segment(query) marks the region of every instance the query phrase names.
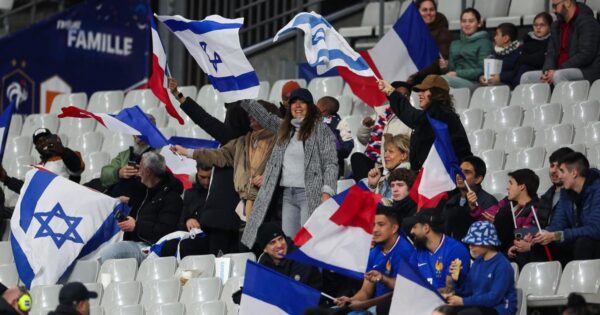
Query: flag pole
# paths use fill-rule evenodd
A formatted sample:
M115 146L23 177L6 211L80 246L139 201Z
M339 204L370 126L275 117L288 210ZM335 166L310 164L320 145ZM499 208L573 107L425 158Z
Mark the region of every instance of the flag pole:
M464 179L463 177L463 181L468 191L468 192L472 192L472 190L468 184L465 177ZM479 205L477 201L475 202L476 206L480 206Z
M329 299L333 301L336 301L336 298L332 297L332 296L327 294L323 292L320 292L320 294L324 297Z
M512 203L513 202L509 200L509 204L511 208L511 214L512 216L515 229L519 228L517 227L516 218L514 211L514 207Z
M538 233L542 231L541 226L538 219L536 212L536 210L532 205L533 216L534 214L534 219L538 229ZM551 253L549 249L548 245L543 245L547 257L549 261L553 261Z

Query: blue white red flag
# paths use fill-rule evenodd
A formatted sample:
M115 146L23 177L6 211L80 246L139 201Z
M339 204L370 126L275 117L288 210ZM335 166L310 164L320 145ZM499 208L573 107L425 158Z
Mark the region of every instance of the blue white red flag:
M334 196L319 206L314 212L294 238L294 242L299 248L286 256L287 258L306 263L343 274L354 278L363 279L366 270L371 244L373 227L377 205L382 196L371 192L361 183L360 183L339 194Z
M6 143L10 127L11 119L15 109L15 100L12 100L4 111L0 116L0 161L2 160L5 150Z
M35 285L54 285L77 258L92 258L104 246L122 240L122 233L113 215L119 211L127 215L130 209L116 199L90 189L65 178L41 169L33 169L26 174L24 183L11 220L11 244L20 280L29 288Z
M286 314L295 315L303 315L306 309L317 306L320 298L320 292L302 283L270 269L249 260L246 265L245 275L240 306L239 315L252 315L259 314L282 315Z
M421 275L416 269L412 266L402 259L402 260L395 262L401 265L398 268L399 272L397 276L389 314L418 315L431 314L436 307L446 303L442 297Z
M425 208L433 208L437 206L440 201L448 198L448 192L456 188L456 175L459 174L464 178L455 153L448 130L448 126L443 122L426 115L435 135L435 140L423 165L411 189L410 195L417 205L418 209Z

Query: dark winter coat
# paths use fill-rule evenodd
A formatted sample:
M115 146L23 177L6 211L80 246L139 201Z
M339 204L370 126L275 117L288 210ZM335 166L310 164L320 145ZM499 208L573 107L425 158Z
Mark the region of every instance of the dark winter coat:
M185 191L183 201L183 205L181 218L179 224L179 229L187 232L186 222L188 219L193 218L197 219L200 223L200 218L205 204L208 193L208 189L206 189L199 184L195 182L189 189Z

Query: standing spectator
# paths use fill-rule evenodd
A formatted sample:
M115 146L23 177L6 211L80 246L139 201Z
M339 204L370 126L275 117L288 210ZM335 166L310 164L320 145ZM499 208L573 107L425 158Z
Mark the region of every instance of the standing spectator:
M379 89L387 95L392 109L397 116L409 127L414 129L410 141L410 151L409 158L412 170L418 171L422 166L435 140L435 135L427 116L443 122L448 125L448 130L452 143L453 147L458 159L461 160L468 156L472 156L470 144L463 126L458 115L456 113L449 92L448 82L441 77L436 75L429 75L421 84L414 87L414 89L420 92L419 97L419 109L414 108L406 97L395 91L393 87L387 82L383 80L379 81Z
M480 12L473 8L467 8L462 12L460 21L461 29L460 39L453 41L450 46L450 55L448 60L440 60L440 66L442 73L447 72L443 77L447 80L450 86L454 88L462 88L466 87L472 89L478 86L478 79L483 73L483 69L484 59L490 55L493 51L493 45L486 30L480 30L482 24Z
M437 11L437 5L435 1L431 0L417 0L415 3L423 20L428 27L429 30L439 49L442 59L448 59L449 55L449 50L450 44L453 40L453 36L449 29L448 21L444 14ZM431 65L410 76L407 82L412 85L420 84L428 74L440 74L439 60L435 60Z
M568 261L594 259L600 258L600 172L596 169L590 169L588 160L582 153L574 152L563 157L559 162L559 175L564 187L561 193L556 210L550 224L546 229L539 232L533 239L533 244L549 245L553 257L565 265Z
M93 298L98 298L98 294L96 292L88 290L85 285L80 282L72 282L64 285L60 290L58 300L59 298L59 304L54 311L49 313L49 315L89 315L90 311L90 304L89 300Z
M517 27L511 23L502 23L496 28L494 40L495 45L493 55L492 53L491 58L503 61L502 62L501 74L492 74L488 80L483 74L479 80L482 85L490 85L501 84L512 85L514 77L516 73L516 66L521 54L522 47L517 38Z
M295 235L300 228L321 202L325 201L335 194L338 173L337 156L335 149L335 138L329 128L323 124L318 110L314 103L311 93L306 89L297 89L292 92L290 99L290 110L283 119L274 114L268 112L265 108L255 101L250 100L242 101L241 106L265 128L276 134L276 143L263 175L264 179L242 237L242 243L251 248L255 241L257 229L263 222L277 186L283 186L282 227L286 235Z
M292 92L297 89L301 88L299 84L295 81L288 81L283 85L281 93L281 101L279 109L280 113L280 117L285 117L287 111L289 111L289 100Z
M455 295L447 298L449 304L464 310L468 309L472 315L516 315L517 303L517 297L514 279L514 272L509 262L504 255L498 253L497 248L500 244L494 227L491 223L484 221L478 221L471 226L467 235L462 241L469 245L471 255L475 259L468 274L459 273ZM459 265L452 263L450 273L456 272Z
M239 251L239 232L241 221L235 210L240 202L239 194L235 190L232 167L214 167L211 184L209 188L209 193L199 219L202 226L202 230L210 234L209 243L209 253L214 254L235 252ZM247 133L250 128L250 121L246 112L236 103L225 104L226 110L225 121L222 122L209 114L191 98L183 96L177 89L178 85L175 79L169 78L169 88L181 104L181 109L200 127L216 140L224 144Z
M346 121L343 121L338 114L340 103L335 97L325 96L318 100L316 105L320 111L323 118L323 122L330 128L335 137L339 171L337 176L341 178L344 174L344 161L350 154L354 147L354 143L350 129Z
M364 118L361 125L358 129L356 137L360 143L366 146L366 151L363 153L354 153L351 157L351 162L353 177L357 182L368 176L368 172L375 167L376 163L382 164L381 157L381 149L384 145L383 134L390 134L394 135L403 134L409 136L413 131L403 123L394 113L390 106L378 107L383 108L383 113L375 116L375 119L369 116ZM410 99L411 91L412 86L405 82L395 81L391 85L397 92L409 99Z
M485 209L497 203L496 198L481 187L487 171L485 162L480 158L475 156L471 156L464 159L460 165L462 172L465 177L464 179L459 175L456 176L456 184L457 188L450 196L444 206L443 212L445 219L445 233L456 239L462 239L466 234L471 224L475 222L475 218L471 217L471 212L477 205L471 200L477 200L479 206Z
M552 8L558 19L552 24L550 38L542 71L534 71L526 72L521 78L521 83L530 83L545 82L553 85L564 81L587 80L592 82L600 77L600 26L594 16L594 12L585 4L572 0L552 0Z
M370 190L379 194L388 199L392 199L392 194L388 180L387 180L391 171L402 168L406 169L410 169L410 164L408 161L410 147L410 138L405 135L399 135L393 136L385 133L384 139L386 139L384 147L384 176L379 168L373 168L368 174L367 183Z
M521 77L526 71L541 70L544 64L545 56L550 36L550 27L552 23L552 16L545 12L543 12L536 15L533 22L533 31L529 32L524 38L520 56L515 69L516 73L513 80L512 85L516 86L520 83Z
M552 184L544 194L540 198L540 209L545 211L538 211L538 217L542 226L546 226L549 225L556 210L560 198L561 192L564 188L559 172L559 167L558 162L567 155L574 152L570 147L562 147L553 152L549 157L549 176Z

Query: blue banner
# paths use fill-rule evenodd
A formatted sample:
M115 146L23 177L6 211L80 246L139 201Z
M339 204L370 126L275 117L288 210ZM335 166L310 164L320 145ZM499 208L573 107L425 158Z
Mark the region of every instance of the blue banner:
M148 0L87 0L28 28L0 39L0 82L1 110L9 105L9 99L17 97L17 113L25 114L49 111L52 100L57 94L85 92L89 99L93 92L107 90L126 90L142 85L149 75L150 26L151 11Z

